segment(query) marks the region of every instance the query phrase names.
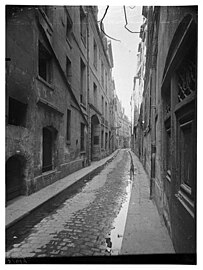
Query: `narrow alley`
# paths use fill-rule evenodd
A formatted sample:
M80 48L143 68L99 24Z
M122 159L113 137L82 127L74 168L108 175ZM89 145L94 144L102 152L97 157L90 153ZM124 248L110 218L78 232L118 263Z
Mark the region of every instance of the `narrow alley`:
M117 216L123 204L130 195L126 193L126 189L131 182L130 177L130 156L127 150L121 150L114 160L110 163L96 176L90 181L85 184L85 186L70 198L66 200L58 207L53 206L53 211L32 227L33 217L25 222L21 221L17 231L15 227L11 229L15 231L15 238L22 229L22 228L31 225L30 230L27 236L21 235L14 245L15 239L13 235L13 244L11 239L6 253L7 257L18 257L23 258L35 256L39 257L44 256L48 257L57 256L66 256L107 255L112 253L112 243L109 250L106 242L114 240L109 237L113 228L113 223ZM40 209L37 209L37 215L40 215Z
M129 255L150 254L156 255L167 254L171 255L175 253L172 243L164 223L160 218L157 209L153 203L149 198L149 180L141 164L133 153L127 148L115 153L113 158L109 159L98 173L88 179L83 179L82 184L76 183L75 187L71 187L51 200L36 209L26 217L7 229L7 250L6 252L7 262L12 263L17 257L19 262L26 263L38 261L43 263L43 259L52 258L64 259L64 262L74 262L74 258L77 258L75 262L93 262L97 262L98 258L100 263L109 262L107 257L111 256L114 262L120 261L124 263L139 262L139 257L128 257ZM150 257L149 262L151 262L153 257ZM122 259L118 259L120 255Z
M5 5L5 32L6 43L5 60L6 83L5 100L5 211L5 257L6 263L107 263L121 263L149 264L155 262L161 264L197 264L197 137L198 5L162 6L30 5Z

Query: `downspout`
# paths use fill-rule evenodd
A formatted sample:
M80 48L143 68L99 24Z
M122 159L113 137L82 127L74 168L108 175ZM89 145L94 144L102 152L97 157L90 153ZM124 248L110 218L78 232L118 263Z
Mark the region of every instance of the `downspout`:
M87 132L87 148L86 146L87 152L87 165L89 166L91 163L90 155L91 147L91 121L90 114L89 97L89 90L90 85L89 66L89 61L90 57L89 52L89 8L88 6L87 15L87 119L88 123Z

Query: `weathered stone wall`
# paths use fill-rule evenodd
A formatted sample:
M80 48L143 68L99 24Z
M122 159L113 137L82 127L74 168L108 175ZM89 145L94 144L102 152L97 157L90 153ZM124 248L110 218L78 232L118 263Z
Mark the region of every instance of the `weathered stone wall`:
M30 194L54 182L68 174L85 166L86 164L86 155L80 152L80 124L85 123L78 106L70 92L64 76L66 69L66 55L71 58L72 66L73 83L72 90L79 102L80 88L80 78L78 75L80 72L80 58L81 54L80 49L84 51L84 48L80 48L72 41L72 48L68 47L66 39L66 21L65 17L66 11L63 6L54 10L52 23L47 23L47 21L40 11L34 8L18 10L8 18L7 23L6 57L11 60L7 62L7 101L9 96L27 104L26 127L7 125L6 140L6 160L18 151L26 160L26 167L24 175L25 189L24 194ZM48 172L42 173L42 134L43 128L48 126L53 127L56 131L56 138L54 143L53 170ZM52 54L52 71L53 69L52 83L48 84L38 76L38 39L42 41ZM70 144L67 144L66 139L67 108L71 110L71 137ZM79 30L79 23L74 25L75 34L79 40L80 35ZM78 9L73 9L77 14L73 16L73 20L78 19L79 13ZM84 55L82 60L85 62Z

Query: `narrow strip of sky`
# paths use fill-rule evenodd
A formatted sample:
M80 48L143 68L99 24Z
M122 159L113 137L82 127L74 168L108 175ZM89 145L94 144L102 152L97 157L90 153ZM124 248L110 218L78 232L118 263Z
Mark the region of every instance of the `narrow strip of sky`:
M113 75L115 82L116 92L125 110L125 114L127 115L130 121L131 115L131 111L130 102L133 86L133 78L136 74L136 67L137 53L138 45L140 41L139 34L135 33L130 33L125 27L126 22L125 17L123 6L109 6L108 11L103 21L104 25L105 32L110 36L121 41L121 42L116 41L112 40L113 55L114 61ZM140 27L143 21L141 13L142 6L126 6L126 12L128 24L127 27L132 31L140 32ZM98 20L102 19L107 6L99 6Z

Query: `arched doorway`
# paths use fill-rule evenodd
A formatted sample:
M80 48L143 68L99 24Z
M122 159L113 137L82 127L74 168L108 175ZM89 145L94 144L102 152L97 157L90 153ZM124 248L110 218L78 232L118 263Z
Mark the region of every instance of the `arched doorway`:
M21 194L22 187L24 175L23 176L25 165L25 161L23 157L18 155L14 155L7 160L6 165L6 201L13 199Z
M91 119L91 160L96 160L100 158L100 123L98 117L95 115L93 115Z

